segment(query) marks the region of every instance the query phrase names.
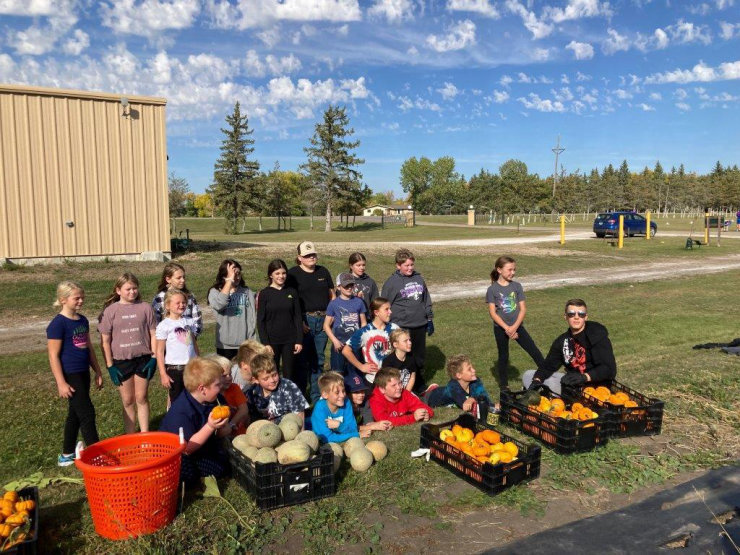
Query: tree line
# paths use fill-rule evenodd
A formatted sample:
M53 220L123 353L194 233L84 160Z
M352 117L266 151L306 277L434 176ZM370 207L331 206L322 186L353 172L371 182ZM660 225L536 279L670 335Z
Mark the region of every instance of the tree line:
M710 173L703 175L686 171L683 164L666 171L658 160L652 169L646 166L639 172L631 171L626 160L617 168L610 164L601 170L595 168L588 172L577 171L570 173L561 170L560 175L542 178L530 172L523 161L511 159L502 164L496 174L485 169L468 179L456 171L454 157L442 157L436 160L412 157L406 160L401 168L400 183L410 202L418 212L435 214L463 213L472 205L479 211L490 211L500 214L518 213L589 212L620 209L661 211L699 207L720 210L736 210L740 205L740 170L737 165L724 166L718 161Z

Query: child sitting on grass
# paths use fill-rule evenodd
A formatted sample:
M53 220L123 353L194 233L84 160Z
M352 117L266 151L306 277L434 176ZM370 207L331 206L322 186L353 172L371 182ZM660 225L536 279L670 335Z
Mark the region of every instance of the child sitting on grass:
M440 387L430 392L427 400L432 407L454 405L466 411L475 412L477 404L477 399L485 398L489 405L493 408L489 395L482 383L476 376L476 371L467 355L461 354L448 359L446 367L450 380L444 388Z
M218 478L225 476L228 470L226 458L219 445L219 438L229 435L231 429L226 418L216 420L211 416L211 412L218 402L225 405L225 399L220 396L222 369L215 361L197 357L190 360L186 366L183 377L185 390L172 404L161 424L160 430L176 434L182 429L187 444L182 459L180 480L187 485L197 484L199 478L212 475Z
M252 359L259 354L270 354L269 349L257 341L253 340L246 340L240 344L236 357L231 361L234 363L231 369L232 382L241 388L244 393L256 383L253 377L250 365Z
M337 372L331 371L323 373L319 378L318 382L321 398L316 404L311 415L311 428L318 436L322 443L341 443L353 437L359 437L357 425L353 412L352 403L347 402L343 376Z
M433 410L415 395L402 387L400 372L394 368L382 368L375 376L375 388L369 402L373 416L376 421L388 420L395 426L406 425L421 421L429 421L433 416Z
M281 378L278 372L272 354L261 354L253 357L250 363L251 372L257 383L246 392L252 421L259 419L268 419L278 424L284 415L291 413L297 413L304 419L308 403L296 384L287 378Z
M385 431L390 430L393 426L391 422L387 420L375 422L369 404L367 397L368 386L365 381L357 373L344 378L345 389L351 402L354 416L358 426L359 432L361 438L369 438L373 431Z
M249 423L249 415L247 402L247 398L238 385L232 383L231 366L231 362L225 357L214 353L206 356L207 360L212 360L220 365L223 370L222 379L222 386L221 393L225 399L231 411L231 416L229 420L229 424L232 431L230 435L234 436L244 434Z

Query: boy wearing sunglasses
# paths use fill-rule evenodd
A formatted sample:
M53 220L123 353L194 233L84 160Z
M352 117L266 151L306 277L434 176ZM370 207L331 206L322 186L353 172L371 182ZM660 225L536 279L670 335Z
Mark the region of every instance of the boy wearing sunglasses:
M606 327L599 323L589 321L586 303L580 299L572 299L566 303L565 316L569 329L553 342L548 354L535 372L531 370L524 373L522 379L525 388L531 389L543 384L556 394L561 394L561 385L576 386L591 382L597 382L615 378L617 370L613 350ZM565 373L557 372L561 366L565 366Z

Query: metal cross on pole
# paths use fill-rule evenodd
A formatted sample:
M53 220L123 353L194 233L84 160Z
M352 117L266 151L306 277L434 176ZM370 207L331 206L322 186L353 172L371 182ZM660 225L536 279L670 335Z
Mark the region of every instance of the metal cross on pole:
M555 171L553 177L553 187L552 194L553 198L555 197L557 180L558 176L558 161L559 155L566 149L560 147L560 135L558 135L557 143L556 147L551 149L555 156Z

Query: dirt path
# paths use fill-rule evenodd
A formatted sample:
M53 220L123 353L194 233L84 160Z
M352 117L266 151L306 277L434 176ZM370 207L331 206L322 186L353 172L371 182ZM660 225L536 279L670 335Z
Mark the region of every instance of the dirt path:
M627 266L613 267L608 266L576 272L566 277L552 275L530 276L519 280L528 291L579 285L583 286L608 283L641 282L672 279L683 276L696 275L696 266L688 265L684 261L635 264ZM0 327L0 343L3 347L3 354L12 354L45 349L46 343L44 331L49 322L44 318L35 317L24 321L16 320L11 327ZM490 281L476 281L462 284L454 283L437 285L429 288L434 302L473 298L483 299ZM740 255L708 258L702 261L702 274L708 274L740 269ZM211 310L204 310L204 322L208 324L215 321Z

